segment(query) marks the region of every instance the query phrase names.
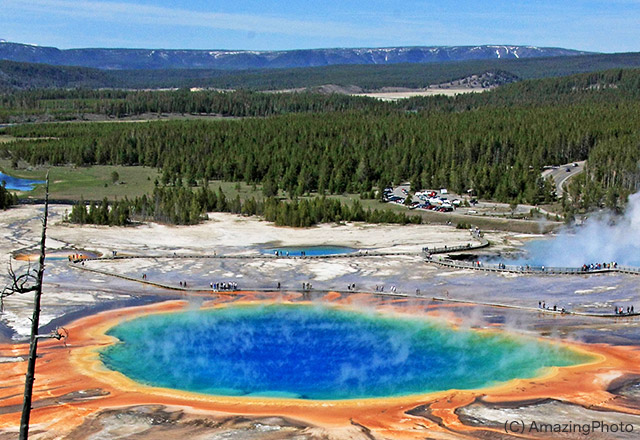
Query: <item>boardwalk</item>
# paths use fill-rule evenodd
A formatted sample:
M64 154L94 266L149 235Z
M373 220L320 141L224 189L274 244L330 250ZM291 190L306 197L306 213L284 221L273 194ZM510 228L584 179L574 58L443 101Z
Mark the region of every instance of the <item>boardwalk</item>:
M599 313L589 312L579 312L555 310L549 308L531 307L509 304L474 301L470 300L439 297L433 297L429 298L418 293L394 292L367 292L375 295L392 297L429 299L438 302L444 302L462 304L468 304L498 308L521 310L522 311L567 316L575 316L605 318L624 318L640 316L640 312L625 314ZM186 294L192 294L196 293L209 295L218 294L229 295L241 293L243 290L231 290L215 291L211 289L195 288L191 288L150 281L102 270L90 268L80 264L74 263L69 263L72 268L139 283ZM328 290L318 289L312 289L306 292L322 293L335 292L345 294L354 293L351 291L332 289ZM251 291L266 292L285 292L291 290L285 288L281 289L267 288L252 288Z
M619 266L588 270L582 270L581 268L559 267L536 266L526 265L510 265L481 263L462 261L457 261L445 258L435 258L425 255L425 262L439 266L457 269L467 269L486 272L507 273L527 275L585 275L603 273L618 273L636 275L640 275L640 268L635 267Z
M457 246L423 247L421 252L392 252L360 251L343 254L308 256L295 256L267 254L243 255L194 254L126 255L116 255L108 257L82 258L72 259L68 265L72 268L91 272L186 294L233 294L241 291L229 290L217 291L200 287L187 287L141 279L104 270L86 267L83 263L93 261L120 261L136 259L185 259L252 260L261 259L272 260L285 259L308 260L344 259L357 258L406 256L422 257L426 263L447 268L511 274L559 276L564 275L584 275L606 273L616 273L640 275L640 268L620 266L616 265L593 270L584 270L579 268L520 265L490 264L478 262L458 261L447 258L446 255L457 252L475 250L488 247L490 243L477 232L471 234L475 242ZM431 297L431 301L458 303L520 310L530 312L605 318L620 318L640 316L640 312L627 314L599 313L564 311L544 308L484 302L438 297ZM383 296L408 297L429 299L419 293L389 292L376 292L367 293ZM268 292L288 291L287 289L254 288L253 291ZM331 289L332 292L349 293L354 292ZM312 289L313 292L329 292L324 290Z
M564 311L560 309L554 310L550 308L531 307L508 304L486 302L466 300L455 299L439 297L433 297L432 300L435 301L453 303L478 305L496 308L500 308L520 310L524 311L557 315L568 315L588 317L609 318L623 318L640 316L640 312L621 314L606 313L584 312Z
M211 254L179 254L175 253L160 255L116 255L105 257L86 257L76 254L70 257L70 267L117 278L175 291L186 292L212 292L212 289L191 288L169 284L154 282L147 280L98 269L85 267L84 262L99 261L120 261L136 259L185 259L253 260L259 259L274 260L284 259L309 260L341 259L378 257L409 256L421 257L426 254L439 254L478 249L489 246L489 242L477 234L472 236L478 241L474 243L470 242L464 245L435 247L423 247L421 252L379 252L367 250L341 254L306 256L291 256L284 254L228 255L219 255L215 252ZM262 289L266 291L277 291L274 289ZM403 294L387 293L401 296ZM222 292L234 292L226 290Z

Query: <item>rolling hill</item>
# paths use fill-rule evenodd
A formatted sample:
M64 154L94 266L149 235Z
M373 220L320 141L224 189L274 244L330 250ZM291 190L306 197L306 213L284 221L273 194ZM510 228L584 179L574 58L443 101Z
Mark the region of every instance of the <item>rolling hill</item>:
M185 50L143 49L110 49L90 48L61 50L53 47L46 47L0 41L0 60L4 60L55 65L90 67L108 70L145 69L212 69L231 70L310 67L338 65L384 65L404 63L436 63L458 61L496 59L518 59L542 57L583 55L587 52L558 48L543 48L531 46L492 45L474 46L440 46L418 47L364 48L344 48L277 51Z

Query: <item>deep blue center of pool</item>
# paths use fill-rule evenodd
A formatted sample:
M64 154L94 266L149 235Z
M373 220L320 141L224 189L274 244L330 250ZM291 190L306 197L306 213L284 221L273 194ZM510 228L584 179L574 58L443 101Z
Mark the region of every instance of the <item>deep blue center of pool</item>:
M28 191L32 190L35 185L46 183L43 181L27 179L23 179L10 176L0 172L0 182L6 182L6 188L11 190Z
M539 341L473 331L461 331L421 318L401 318L372 312L368 314L331 307L280 304L267 306L257 305L232 306L201 311L150 315L122 323L108 333L122 341L102 351L101 357L106 366L144 384L215 395L281 397L326 400L408 395L451 389L473 389L517 378L534 377L545 367L570 365L585 362L588 358L571 350Z
M275 255L276 251L282 256L300 256L304 254L306 256L316 256L331 255L351 253L355 251L355 249L344 246L325 246L299 246L277 247L260 250L264 254L270 254Z

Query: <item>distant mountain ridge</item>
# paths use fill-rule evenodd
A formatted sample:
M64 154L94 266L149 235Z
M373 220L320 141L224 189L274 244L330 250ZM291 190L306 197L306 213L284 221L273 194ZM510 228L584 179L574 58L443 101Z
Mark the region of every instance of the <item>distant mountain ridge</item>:
M383 48L342 48L281 51L185 50L143 49L107 49L93 48L60 50L54 47L47 47L0 41L0 60L6 60L64 66L79 66L110 70L139 69L214 69L231 70L277 68L311 67L350 64L366 65L371 64L428 63L475 60L529 58L585 55L591 53L571 49L500 45L464 46L399 47Z
M640 69L640 53L629 53L517 59L496 59L438 63L416 64L402 63L386 65L338 65L301 68L240 70L194 69L103 70L93 68L69 66L61 66L0 60L0 96L6 91L42 88L123 88L127 89L196 88L263 90L288 90L307 89L311 90L331 84L343 89L354 87L360 90L373 91L388 88L424 88L439 85L450 87L458 83L476 82L484 88L520 80L555 77L616 69Z

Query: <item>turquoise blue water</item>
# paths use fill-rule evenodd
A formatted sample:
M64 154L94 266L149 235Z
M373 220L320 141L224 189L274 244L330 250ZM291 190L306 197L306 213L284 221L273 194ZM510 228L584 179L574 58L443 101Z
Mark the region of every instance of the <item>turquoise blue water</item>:
M350 253L356 250L352 248L343 246L290 246L288 247L283 247L263 249L260 251L264 254L273 254L277 251L283 255L287 255L287 251L289 256L301 256L304 251L306 256L317 256L341 254Z
M10 176L0 172L0 182L5 181L7 189L23 191L29 191L33 189L35 185L45 183L44 181L25 179L18 178Z
M533 377L549 366L564 366L585 362L588 358L576 352L538 341L470 331L458 331L426 319L407 319L374 313L368 314L321 305L265 305L231 306L221 309L146 316L122 323L108 332L122 342L105 349L100 355L106 366L144 384L215 395L238 396L292 397L301 399L328 400L408 395L451 389L473 389L517 378Z

